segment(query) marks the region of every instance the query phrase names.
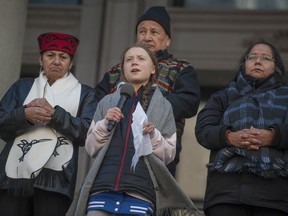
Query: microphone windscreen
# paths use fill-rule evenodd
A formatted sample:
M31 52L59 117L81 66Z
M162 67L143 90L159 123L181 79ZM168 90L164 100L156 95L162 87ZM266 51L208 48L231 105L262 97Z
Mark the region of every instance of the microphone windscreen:
M128 83L125 83L125 84L121 86L120 93L121 96L123 94L130 98L131 97L132 97L134 93L134 89L132 85Z

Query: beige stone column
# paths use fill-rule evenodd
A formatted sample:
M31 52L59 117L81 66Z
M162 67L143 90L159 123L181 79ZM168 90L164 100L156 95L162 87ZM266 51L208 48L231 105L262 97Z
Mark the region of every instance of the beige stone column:
M27 12L27 0L0 0L0 64L0 98L2 98L7 90L11 85L14 82L18 79L20 74L22 54L22 50L24 38L26 20ZM4 141L0 140L0 153L3 147L3 142Z
M0 97L2 98L6 91L10 86L14 82L19 78L21 66L22 52L25 30L27 11L27 0L0 0L0 49L0 77L1 75L0 84Z

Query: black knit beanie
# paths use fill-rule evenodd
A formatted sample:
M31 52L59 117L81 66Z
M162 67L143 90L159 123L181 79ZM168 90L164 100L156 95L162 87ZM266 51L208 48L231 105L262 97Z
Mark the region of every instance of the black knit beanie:
M162 26L169 37L170 38L171 38L170 25L170 17L165 7L161 6L152 6L154 7L150 7L138 20L136 26L136 34L137 32L137 28L139 24L139 23L145 20L150 20L154 21L158 23Z

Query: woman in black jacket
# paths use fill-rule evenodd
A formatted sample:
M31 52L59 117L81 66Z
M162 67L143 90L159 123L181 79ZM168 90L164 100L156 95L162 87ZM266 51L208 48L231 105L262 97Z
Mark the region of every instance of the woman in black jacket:
M208 175L204 206L206 215L213 216L254 216L258 215L264 216L268 215L283 216L288 214L288 142L288 88L285 82L286 76L284 66L278 51L272 44L265 42L256 42L245 52L240 61L239 71L235 80L226 88L212 95L202 110L198 114L195 131L198 142L203 146L211 151L208 167Z
M20 216L63 216L69 207L74 194L77 170L78 147L84 145L87 132L97 105L95 91L90 87L80 84L70 71L73 64L73 59L79 40L73 36L55 32L41 34L38 38L40 53L39 61L41 66L40 75L36 78L21 79L13 84L2 99L0 105L0 137L7 143L0 155L0 215Z

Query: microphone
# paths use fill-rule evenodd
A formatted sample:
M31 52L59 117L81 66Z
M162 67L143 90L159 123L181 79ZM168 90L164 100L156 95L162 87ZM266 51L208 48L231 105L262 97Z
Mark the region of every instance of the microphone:
M126 102L129 98L133 96L134 92L134 89L132 85L128 83L122 85L120 91L120 98L117 104L117 107L120 108L121 111ZM115 127L116 123L115 121L109 120L107 129L110 133L114 127Z

